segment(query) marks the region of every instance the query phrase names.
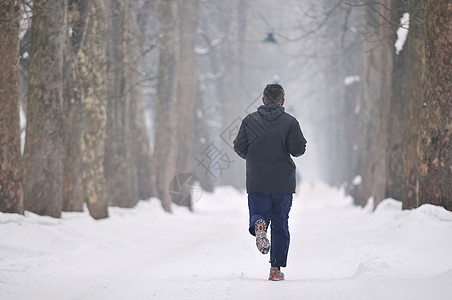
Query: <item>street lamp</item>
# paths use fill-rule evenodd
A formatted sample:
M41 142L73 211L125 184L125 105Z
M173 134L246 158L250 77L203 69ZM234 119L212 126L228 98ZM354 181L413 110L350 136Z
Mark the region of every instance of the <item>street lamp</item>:
M265 43L272 43L277 44L277 42L275 38L274 39L274 35L273 32L269 32L267 35L267 37L262 41Z

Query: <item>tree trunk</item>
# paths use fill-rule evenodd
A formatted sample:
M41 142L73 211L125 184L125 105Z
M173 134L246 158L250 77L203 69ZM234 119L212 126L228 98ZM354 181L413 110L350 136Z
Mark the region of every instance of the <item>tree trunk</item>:
M94 0L89 2L87 9L86 29L77 62L81 94L83 123L82 164L82 174L83 198L87 205L91 216L96 219L99 219L108 217L108 189L104 170L105 148L107 113L107 89L106 66L107 55L106 42L106 11L105 0Z
M379 22L378 16L375 10L378 7L367 7L365 20L367 36L364 40L364 61L363 84L364 91L363 94L363 101L360 114L360 144L359 148L361 151L361 171L362 181L355 197L355 202L362 206L366 205L369 198L373 195L372 190L372 186L374 178L373 174L376 164L375 152L376 144L375 140L377 128L376 119L378 112L378 101L380 97L380 83L381 79L379 75L380 57L377 49L375 49L375 42L371 42L380 39L378 30Z
M73 0L68 6L68 25L72 30L72 37L66 38L64 54L63 75L64 118L64 151L63 166L64 170L63 187L63 211L83 211L82 174L82 148L81 144L82 126L82 106L78 83L76 62L81 40L83 36L86 15L85 8L87 0Z
M19 106L20 97L19 92L19 21L20 17L18 0L7 0L0 3L0 48L1 57L0 62L0 167L0 211L11 213L23 213L23 171L21 157Z
M41 215L49 215L55 217L61 217L62 203L64 136L63 125L63 92L62 87L63 73L63 53L66 28L66 0L36 0L33 4L33 17L31 39L29 74L29 96L27 112L27 127L25 148L24 153L25 171L24 198L24 208Z
M202 154L208 145L212 143L211 136L218 136L220 133L216 126L209 126L209 123L214 120L218 122L221 117L221 104L225 100L224 87L224 65L222 56L218 54L218 50L223 46L224 42L217 43L213 42L216 37L216 32L225 32L228 27L223 24L228 22L222 22L225 9L222 9L226 2L218 2L207 10L202 8L203 6L199 5L198 29L205 44L209 49L207 57L203 59L203 54L198 55L198 67L201 74L212 74L211 79L207 76L201 76L196 94L195 107L196 116L195 121L195 146L194 150L196 163L194 173L200 179L203 189L210 192L213 192L217 179L206 164L198 162L202 160ZM210 18L216 19L216 22L205 22ZM228 19L225 15L224 19Z
M198 79L197 65L196 56L194 50L196 42L197 16L198 18L197 5L197 1L182 1L179 8L180 30L180 62L178 70L178 85L177 89L178 113L177 121L179 125L177 129L178 154L177 167L178 172L193 172L194 150L194 129L195 101Z
M83 211L83 204L81 178L81 129L82 125L81 118L81 101L74 70L75 66L72 60L74 59L68 44L65 51L63 72L64 80L64 90L63 94L64 100L64 151L63 166L64 170L63 187L63 211Z
M195 102L198 83L198 66L195 52L197 23L198 15L198 5L197 1L181 1L178 10L178 17L180 21L179 28L179 37L180 41L179 48L179 57L180 63L178 69L177 102L177 169L178 173L186 173L193 174L194 170L193 166L195 142ZM190 185L184 185L184 195L189 195L182 204L177 200L175 204L192 207L193 202L191 198L191 189Z
M388 24L386 20L394 21L391 8L393 2L398 0L382 0L380 7L380 36L382 39L378 48L379 55L380 89L378 103L377 126L375 152L375 157L376 163L373 176L373 182L372 195L374 198L374 207L376 207L380 202L386 198L387 170L388 138L391 126L389 126L389 116L391 103L393 102L392 87L393 59L395 36L395 29L393 25Z
M373 197L375 206L385 198L386 186L386 159L388 140L388 121L389 109L391 101L393 60L392 54L393 50L393 35L395 31L387 21L391 19L390 9L392 0L386 0L377 4L368 4L374 6L367 8L366 18L367 28L371 34L366 39L364 43L365 52L364 57L364 93L361 117L361 144L360 149L362 149L361 167L362 183L359 188L358 195L356 202L361 205L365 205L370 197Z
M429 203L442 206L452 211L452 107L451 103L452 95L452 3L448 0L428 0L427 5L426 40L426 62L427 68L425 113L422 120L423 127L419 152L420 165L419 170L419 194L420 204Z
M407 44L403 50L397 55L392 51L393 62L392 85L392 100L389 105L388 128L386 163L386 197L390 197L399 200L404 199L404 193L403 189L405 180L402 148L405 141L404 139L407 121L405 108L407 104L408 100L406 96L406 89L408 74L406 68L406 62ZM402 17L403 9L401 1L394 1L394 6L392 9L393 19L398 20Z
M179 1L172 1L158 0L158 17L161 37L160 42L160 53L158 75L158 82L156 100L155 146L154 155L157 171L157 193L162 202L163 208L170 213L171 209L171 201L167 190L172 179L176 175L177 155L177 126L176 122L177 112L178 55L179 49L178 25L177 16Z
M153 196L152 169L152 160L145 121L143 97L143 91L141 85L141 78L142 70L141 65L140 38L141 34L137 25L135 17L130 6L127 12L128 16L128 22L130 30L132 34L128 34L128 59L130 66L127 70L127 77L130 83L130 87L128 92L130 97L130 127L132 143L131 142L133 156L137 174L138 186L138 198L145 200Z
M243 0L236 0L222 3L224 9L231 11L231 16L228 25L226 36L224 70L224 83L225 89L221 99L222 105L222 129L220 133L220 138L222 142L218 146L218 155L222 160L213 160L211 167L211 172L215 173L219 180L214 183L217 185L231 185L238 189L243 189L245 186L245 173L243 169L243 165L238 163L237 155L233 149L233 141L235 137L231 133L231 129L241 124L237 123L237 118L242 117L245 113L244 107L243 103L239 103L238 99L242 99L246 98L245 80L245 70L243 64L245 49L245 45L248 3ZM256 106L251 109L257 109Z
M425 14L424 9L425 0L410 0L410 18L409 31L403 51L401 54L404 59L404 73L401 75L397 74L394 76L405 78L405 83L402 87L402 98L405 98L404 103L404 118L401 120L406 120L403 125L405 130L403 139L402 148L403 173L404 179L402 186L402 194L403 208L406 209L414 208L419 206L419 190L418 181L419 167L418 150L422 128L420 118L426 112L423 105L425 97L425 77L426 73L425 56L425 32L423 31L425 19Z
M108 58L109 82L108 89L107 112L107 131L106 148L105 167L108 189L110 193L110 204L115 206L124 207L133 207L136 203L138 199L138 190L137 177L132 155L130 123L130 96L127 92L129 85L127 77L127 59L126 51L130 51L127 47L127 10L130 5L130 0L113 0L111 7L110 32L111 40L109 45Z

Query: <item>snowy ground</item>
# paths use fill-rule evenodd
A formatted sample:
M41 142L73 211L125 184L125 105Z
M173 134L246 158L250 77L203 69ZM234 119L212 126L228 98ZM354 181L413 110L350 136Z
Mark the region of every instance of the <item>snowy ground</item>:
M268 282L268 256L261 255L255 248L254 241L247 231L247 213L246 194L241 194L228 187L218 188L215 194L204 194L192 214L185 209L177 207L172 215L163 212L157 200L142 202L133 210L110 208L111 218L101 221L94 221L85 213L66 213L61 220L27 213L25 217L11 214L0 214L0 299L452 299L452 213L441 208L427 205L412 211L400 211L400 204L388 199L373 213L367 208L362 209L352 206L349 198L344 197L342 192L319 184L305 184L295 196L291 214L290 225L292 238L288 266L284 270L287 280L283 282Z

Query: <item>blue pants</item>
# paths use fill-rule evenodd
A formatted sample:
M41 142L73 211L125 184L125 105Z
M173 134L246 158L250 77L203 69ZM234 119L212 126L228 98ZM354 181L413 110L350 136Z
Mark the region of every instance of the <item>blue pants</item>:
M270 262L273 267L286 267L290 239L290 235L288 225L289 212L292 204L292 194L260 193L248 193L248 202L250 219L249 232L255 237L255 232L254 225L257 220L261 219L265 220L266 223L271 225L271 239Z

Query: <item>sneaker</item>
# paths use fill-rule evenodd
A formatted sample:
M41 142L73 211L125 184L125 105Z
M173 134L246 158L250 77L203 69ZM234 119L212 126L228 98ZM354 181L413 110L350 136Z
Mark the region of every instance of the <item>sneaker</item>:
M270 243L266 235L267 231L267 225L265 221L261 219L256 221L255 226L256 241L256 245L258 249L262 254L266 254L269 252L270 248Z
M279 281L284 280L284 273L279 270L278 269L278 268L271 267L270 270L269 280L275 281Z

